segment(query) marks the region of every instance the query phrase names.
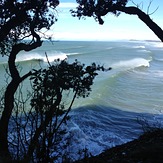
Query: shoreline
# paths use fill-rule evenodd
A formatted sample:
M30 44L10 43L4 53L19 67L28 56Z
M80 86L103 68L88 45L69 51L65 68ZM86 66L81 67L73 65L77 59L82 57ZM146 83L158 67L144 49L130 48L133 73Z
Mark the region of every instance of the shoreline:
M116 146L107 150L100 154L96 156L92 156L92 157L77 161L74 163L108 163L106 162L113 163L118 163L116 162L123 163L139 163L137 162L146 163L161 163L163 159L163 129L156 129L158 128L154 129L154 130L146 132L137 139L134 140L121 145Z

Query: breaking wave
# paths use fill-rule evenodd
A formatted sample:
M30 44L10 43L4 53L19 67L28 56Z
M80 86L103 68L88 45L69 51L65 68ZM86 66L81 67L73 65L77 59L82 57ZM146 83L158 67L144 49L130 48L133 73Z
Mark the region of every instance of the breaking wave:
M48 62L52 62L57 59L58 59L62 60L67 59L67 54L65 53L60 52L56 52L54 53L48 53L48 57L47 59L46 55L42 55L38 53L32 53L24 55L21 55L17 57L16 62L32 61L37 61Z
M150 60L149 60L142 58L133 58L135 59L128 60L120 61L111 65L112 68L120 69L119 68L130 70L128 69L132 69L140 67L149 67L150 65Z

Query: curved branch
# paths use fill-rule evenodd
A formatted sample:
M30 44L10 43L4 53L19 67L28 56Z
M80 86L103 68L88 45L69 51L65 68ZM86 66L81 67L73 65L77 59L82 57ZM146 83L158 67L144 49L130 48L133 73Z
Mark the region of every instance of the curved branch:
M1 26L0 31L0 42L4 40L7 35L8 35L11 30L12 29L13 29L18 26L19 26L25 22L27 21L31 21L29 19L29 15L27 13L29 10L37 8L36 7L36 5L35 4L31 2L31 3L26 4L24 5L22 4L20 11L19 9L15 11L15 14L14 12L12 18L8 18L10 19L6 22L5 23L5 24Z
M36 42L35 42L31 44L20 43L13 46L12 50L10 54L8 64L9 64L9 68L11 75L12 78L16 80L19 80L20 78L19 73L17 69L15 64L16 56L19 52L23 50L26 51L30 51L36 48L41 46L42 44L42 40L41 42L39 37L38 37Z
M139 18L141 20L152 30L159 39L163 42L163 30L149 17L150 16L139 9L140 8L134 7L127 7L118 5L114 4L116 5L112 5L112 6L107 8L107 10L103 10L100 14L99 18L99 22L101 22L101 16L103 16L110 12L113 12L118 11L123 12L130 15L137 15Z
M9 120L11 116L13 107L14 107L14 95L20 83L32 74L30 72L21 77L20 76L15 63L16 57L17 54L22 50L29 51L38 47L41 46L42 42L39 38L37 41L31 44L26 44L22 43L14 45L10 54L8 64L9 62L9 68L11 75L12 79L8 86L7 87L5 93L5 104L4 109L1 116L0 121L0 127L1 125L0 132L0 153L4 155L9 155L8 145L8 141L7 137L8 133L8 128Z
M25 14L27 13L23 11L19 13L14 17L12 18L2 26L1 25L0 32L0 42L4 40L7 35L9 34L10 30L16 27L25 22L28 18L27 14Z
M128 14L133 15L137 15L139 18L141 20L152 30L159 39L163 42L163 30L148 16L150 15L148 15L142 11L138 8L134 7L130 7L116 6L115 8L116 10L121 11Z

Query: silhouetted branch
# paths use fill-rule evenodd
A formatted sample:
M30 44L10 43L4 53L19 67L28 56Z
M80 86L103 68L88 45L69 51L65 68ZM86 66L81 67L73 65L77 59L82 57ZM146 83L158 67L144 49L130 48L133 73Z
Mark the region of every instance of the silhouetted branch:
M163 42L163 30L148 16L150 15L148 15L142 11L138 8L134 7L128 7L118 6L114 6L113 9L116 10L121 11L128 14L133 15L137 15L139 18L141 20L154 32L159 39Z
M9 33L11 29L12 29L23 23L27 20L28 17L26 13L27 12L21 11L18 13L17 14L17 15L8 20L2 27L1 25L0 32L0 42L4 40Z
M153 12L149 13L150 8L153 1L154 0L151 0L149 3L147 10L147 14L150 15L154 14L158 9L159 7L156 8Z
M98 12L99 18L99 24L101 21L103 25L103 22L101 20L101 16L105 16L107 13L117 11L123 12L130 15L137 15L139 18L141 20L152 30L159 39L163 42L163 30L150 18L148 14L144 13L143 11L138 8L133 6L134 7L128 7L117 5L113 5L112 7L108 7L108 8L102 11L101 10L99 14Z

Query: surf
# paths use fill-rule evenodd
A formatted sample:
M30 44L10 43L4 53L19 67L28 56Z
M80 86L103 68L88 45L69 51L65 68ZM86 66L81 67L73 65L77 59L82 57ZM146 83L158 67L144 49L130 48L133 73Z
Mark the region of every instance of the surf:
M16 62L20 62L33 61L37 61L48 62L52 62L57 59L58 59L62 60L67 59L67 55L66 53L58 52L53 52L49 53L49 51L46 57L46 54L32 53L20 55L17 57Z
M114 69L126 69L128 70L140 67L150 67L150 60L149 60L142 58L133 58L135 59L128 60L120 61L116 63L114 63L110 66Z

